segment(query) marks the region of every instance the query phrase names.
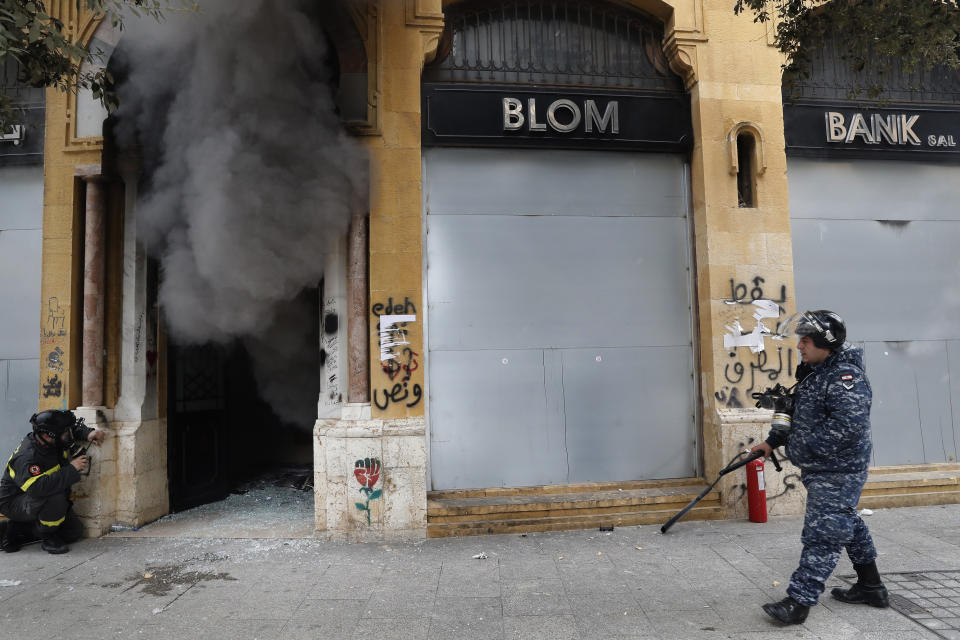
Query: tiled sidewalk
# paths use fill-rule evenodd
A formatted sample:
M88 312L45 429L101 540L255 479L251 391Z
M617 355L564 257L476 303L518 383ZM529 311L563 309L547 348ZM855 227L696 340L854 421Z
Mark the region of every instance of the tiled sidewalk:
M193 531L183 516L182 537L109 537L78 542L67 555L51 556L32 545L15 554L0 554L0 638L56 637L60 640L202 638L206 640L311 640L322 639L406 640L926 640L954 637L950 613L955 613L960 565L960 505L878 510L867 520L880 553L878 565L900 608L881 609L838 602L826 595L801 626L785 628L772 623L759 606L781 598L799 557L802 517L778 517L762 525L743 521L679 522L664 536L657 525L616 528L612 533L593 530L362 544L305 539L214 537L207 517ZM844 557L837 575L852 574L850 562ZM843 582L836 576L828 582L827 591Z
M903 614L914 620L948 640L960 640L960 570L953 571L919 571L900 573L888 573L883 576L891 597L891 606ZM855 576L844 576L847 580L853 580Z

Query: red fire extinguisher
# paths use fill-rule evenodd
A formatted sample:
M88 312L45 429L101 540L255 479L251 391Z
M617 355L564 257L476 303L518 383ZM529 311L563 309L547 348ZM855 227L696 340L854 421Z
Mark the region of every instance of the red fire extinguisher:
M767 519L766 498L763 457L746 464L748 502L749 510L749 521L757 523L765 523Z

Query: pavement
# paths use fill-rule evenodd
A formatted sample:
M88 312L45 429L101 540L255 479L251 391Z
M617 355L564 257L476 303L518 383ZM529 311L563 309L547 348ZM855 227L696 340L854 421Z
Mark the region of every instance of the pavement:
M210 537L209 527L193 538L188 520L180 515L179 537L150 537L150 525L130 535L117 533L76 543L67 555L51 556L33 544L14 554L0 554L0 638L137 639L199 638L205 640L391 639L686 639L881 639L960 638L959 621L960 578L960 505L878 510L866 517L880 553L878 564L902 611L839 603L826 596L800 627L777 627L760 609L762 603L780 599L799 556L800 517L777 517L762 525L741 521L679 522L665 535L655 526L622 527L608 533L595 530L437 539L398 543L348 543L300 537ZM847 585L840 576L854 574L846 557L826 587Z

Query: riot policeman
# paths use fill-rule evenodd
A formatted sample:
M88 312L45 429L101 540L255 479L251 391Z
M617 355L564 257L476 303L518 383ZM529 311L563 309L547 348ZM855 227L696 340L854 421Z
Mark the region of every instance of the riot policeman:
M834 588L830 595L843 602L888 607L888 595L876 568L877 553L868 529L856 510L867 475L872 446L869 416L873 392L864 370L862 349L845 342L846 328L842 319L830 310L800 312L791 317L778 334L785 337L795 337L801 357L789 429L772 429L766 441L752 448L769 456L773 449L785 445L788 457L801 471L801 479L807 491L806 513L801 538L803 548L798 568L792 575L785 600L762 605L767 614L784 624L801 624L818 600L845 547L858 576L856 584L848 589Z
M0 521L0 545L6 553L15 552L26 542L40 537L43 550L54 555L69 551L67 544L81 538L83 526L73 511L70 496L71 488L88 468L89 460L84 448L76 445L87 442L102 444L105 432L87 427L68 410L48 410L31 416L32 432L28 433L13 452L0 479L0 511L9 521Z

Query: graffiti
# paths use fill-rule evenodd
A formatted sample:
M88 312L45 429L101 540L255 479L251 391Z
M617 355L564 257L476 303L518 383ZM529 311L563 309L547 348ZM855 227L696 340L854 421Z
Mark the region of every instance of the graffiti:
M381 410L385 410L389 407L391 403L398 403L403 402L410 397L412 391L408 388L409 382L398 383L393 384L391 389L383 388L383 404L381 404L378 395L378 390L375 389L373 393L373 401L376 407ZM407 407L412 407L417 405L422 399L422 387L418 384L414 383L412 387L413 400L405 405Z
M378 327L380 346L381 361L396 359L397 355L394 348L396 347L410 344L406 329L407 324L416 320L416 315L381 315Z
M64 351L61 347L57 346L47 355L47 365L49 369L54 370L58 372L62 372Z
M381 461L377 458L367 458L356 460L355 464L354 473L356 479L361 486L359 490L365 497L365 502L355 502L356 509L366 513L367 525L371 525L370 504L371 500L375 500L381 498L383 493L381 489L374 490L373 488L378 481L381 473L382 467Z
M750 281L755 285L751 288L747 283L735 283L734 279L730 279L731 296L729 300L723 301L727 304L751 304L753 301L763 299L771 299L774 303L783 304L786 300L786 285L781 285L779 291L780 295L779 299L774 299L764 295L764 291L761 285L766 281L762 276L756 276Z
M48 305L46 321L46 327L42 328L42 337L48 338L51 337L61 337L66 336L65 325L65 311L61 308L58 298L51 296L48 300Z
M376 303L371 306L371 310L372 314L377 316L386 315L408 315L417 313L416 305L406 296L403 303L394 305L392 296L390 297L386 304L382 303Z
M371 309L374 313L385 311L379 318L378 330L380 346L380 358L382 371L393 385L373 390L373 404L380 410L385 410L392 404L402 403L409 408L421 403L423 392L421 385L411 381L412 373L419 368L418 353L411 348L406 324L416 321L416 306L405 296L403 304L395 304L390 296L386 304L380 303L374 304Z
M739 394L739 390L735 388L724 387L724 389L714 394L716 399L726 407L729 408L742 408L743 406Z
M779 493L771 496L767 496L767 503L783 496L789 492L797 488L797 483L800 479L800 475L796 473L792 473L783 477L781 481L783 488ZM782 458L782 460L786 460L786 458Z
M140 362L143 343L144 313L142 310L138 317L136 324L134 342L134 356L135 362Z
M323 325L323 332L328 335L337 333L339 326L339 319L336 313L327 313L324 318Z
M778 380L780 375L793 375L793 351L789 346L785 357L780 333L779 319L784 309L779 304L786 301L786 285L780 287L781 298L777 300L762 298L764 278L757 276L752 279L753 289L743 283L737 284L731 279L731 299L723 301L729 304L750 304L754 309L752 316L757 325L749 332L742 328L739 319L726 326L728 333L723 336L723 346L728 349L731 361L724 366L724 379L729 384L714 393L715 399L728 408L742 408L752 392L763 382L763 375L771 382ZM770 356L767 347L767 337L777 342L776 360ZM749 348L751 355L749 361L743 362L738 353L740 346ZM777 329L773 333L762 323L766 319L772 319L777 322Z
M382 361L381 366L383 370L392 382L400 373L404 374L399 382L406 382L410 380L411 373L416 370L419 366L417 358L419 354L406 346L399 357Z
M776 381L782 374L793 375L793 348L786 349L786 364L784 360L784 350L783 346L777 346L777 364L775 368L771 362L768 367L768 357L769 351L765 350L755 354L752 361L746 366L740 362L729 363L725 366L724 375L726 381L734 385L739 385L746 380L750 383L744 391L747 395L755 389L758 374L765 375L769 381ZM729 353L731 359L737 358L736 352ZM749 366L749 377L746 376Z
M340 328L336 297L327 297L323 305L323 324L320 339L321 343L320 364L324 370L323 385L321 391L321 404L328 407L336 405L342 402L342 396L339 386L339 335Z
M43 396L44 398L57 397L61 397L62 393L62 382L57 374L54 374L50 379L49 377L42 387L44 391Z

